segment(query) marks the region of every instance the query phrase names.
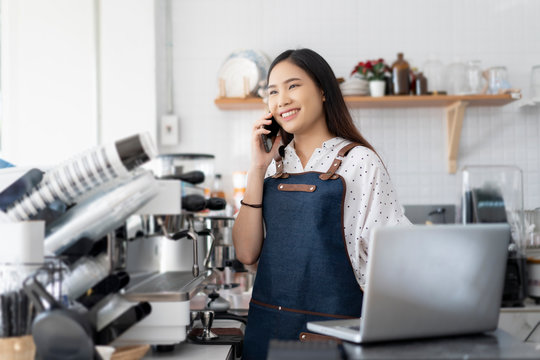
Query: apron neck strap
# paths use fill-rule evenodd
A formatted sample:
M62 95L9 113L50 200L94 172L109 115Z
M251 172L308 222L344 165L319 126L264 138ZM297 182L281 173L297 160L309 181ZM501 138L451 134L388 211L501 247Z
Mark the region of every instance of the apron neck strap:
M339 168L342 162L342 158L343 158L348 154L350 150L357 146L361 145L357 143L351 143L347 145L340 149L336 157L329 168L326 173L320 175L319 177L321 180L336 179L339 177L335 173Z
M283 159L282 157L278 152L275 157L274 157L276 169L276 173L271 177L274 178L286 178L289 176L288 174L283 172Z

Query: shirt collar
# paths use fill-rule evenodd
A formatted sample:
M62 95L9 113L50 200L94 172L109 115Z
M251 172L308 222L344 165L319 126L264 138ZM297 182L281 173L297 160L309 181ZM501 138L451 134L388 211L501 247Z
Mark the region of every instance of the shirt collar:
M321 148L325 150L325 151L334 149L335 148L342 145L343 142L346 141L344 138L338 137L334 137L322 143L322 144ZM289 153L289 154L293 153L296 154L294 144L294 138L285 148L285 154Z

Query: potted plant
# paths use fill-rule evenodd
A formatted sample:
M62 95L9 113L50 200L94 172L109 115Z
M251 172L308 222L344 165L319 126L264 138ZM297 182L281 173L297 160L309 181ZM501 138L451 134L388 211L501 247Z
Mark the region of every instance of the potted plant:
M377 97L384 96L386 83L385 80L386 74L390 72L390 68L385 63L382 58L377 60L369 60L365 62L359 62L352 71L351 75L357 74L361 77L369 82L370 92L371 96Z

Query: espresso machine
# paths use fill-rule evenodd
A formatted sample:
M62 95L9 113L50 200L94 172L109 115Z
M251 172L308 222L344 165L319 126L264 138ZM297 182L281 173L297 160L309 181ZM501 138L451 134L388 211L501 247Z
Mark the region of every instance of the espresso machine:
M217 272L212 270L229 264L234 252L230 241L224 241L215 222L206 222L202 219L226 206L225 199L204 197L204 189L196 185L204 182L204 174L200 171L164 175L156 178L155 173L141 166L156 156L156 152L148 134L139 134L83 153L46 172L35 169L26 172L0 193L0 222L14 222L40 219L45 221L44 252L58 266L47 277L41 273L29 279L24 288L38 312L33 333L39 354L65 354L67 358L98 358L93 345L121 346L149 344L166 347L185 341L189 330L198 317L207 327L201 335L204 340L212 337L210 328L214 312L207 309L191 312L190 300L210 283L214 283ZM55 332L62 320L75 320L70 327Z
M465 224L470 223L496 223L501 222L508 223L511 228L511 237L508 252L505 281L502 302L502 307L515 307L523 306L527 293L527 271L525 249L525 229L523 203L523 188L522 173L520 169L514 166L465 166L462 170L461 213L461 222Z
M153 344L162 347L172 346L187 339L187 330L192 323L190 311L190 300L214 274L208 266L212 245L207 250L203 245L203 237L214 237L208 229L198 229L195 225L195 213L205 210L219 210L225 208L225 200L216 198L206 199L195 191L188 195L181 196L182 182L198 183L204 176L199 172L191 172L171 178L158 180L159 187L157 196L126 220L125 227L117 237L115 247L121 249L124 253L117 265L129 273L132 279L122 294L123 299L133 303L147 301L152 307L152 313L145 319L127 331L114 342L115 345Z

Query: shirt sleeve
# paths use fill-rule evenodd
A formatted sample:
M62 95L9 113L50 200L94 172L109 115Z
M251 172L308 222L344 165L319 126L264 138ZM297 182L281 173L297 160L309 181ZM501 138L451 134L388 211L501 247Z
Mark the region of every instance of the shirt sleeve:
M276 172L276 166L275 161L273 158L272 160L266 171L265 178L265 179L269 177L274 175Z
M369 251L368 246L370 237L374 228L382 226L407 225L411 223L405 216L402 208L398 201L396 192L386 169L379 157L371 150L364 148L354 148L349 155L351 162L344 170L351 171L347 185L347 193L345 199L345 236L352 267L361 286L365 283L365 274Z

